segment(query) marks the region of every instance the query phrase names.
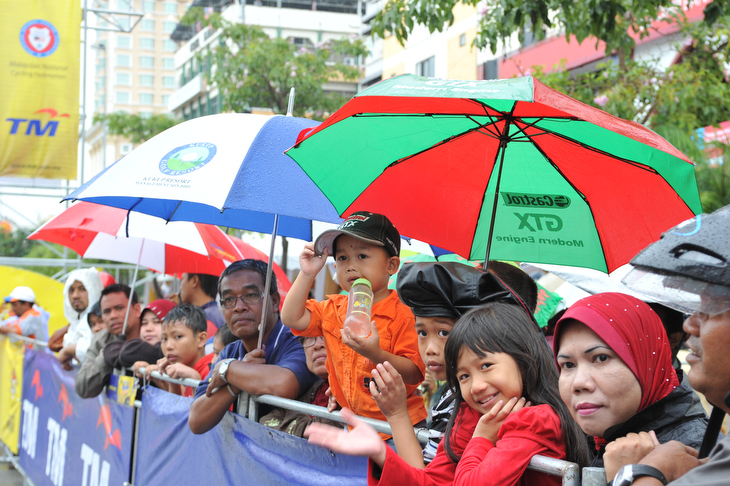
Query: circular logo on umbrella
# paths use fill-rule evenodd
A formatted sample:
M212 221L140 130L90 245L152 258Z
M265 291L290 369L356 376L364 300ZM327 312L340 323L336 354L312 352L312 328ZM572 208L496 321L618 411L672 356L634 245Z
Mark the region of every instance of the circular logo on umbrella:
M20 42L25 51L35 57L47 57L54 53L58 47L59 43L59 35L57 30L51 23L41 19L36 19L28 21L24 24L20 31Z
M167 175L183 175L194 171L206 165L215 155L217 151L217 147L211 143L194 143L177 147L166 154L160 162L159 167L161 172Z

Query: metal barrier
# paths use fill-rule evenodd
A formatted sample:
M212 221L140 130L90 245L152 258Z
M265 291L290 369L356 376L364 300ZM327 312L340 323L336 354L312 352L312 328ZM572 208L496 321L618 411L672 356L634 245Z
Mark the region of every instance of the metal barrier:
M270 395L255 396L242 392L239 399L239 414L254 420L258 420L258 404L261 403L343 423L347 423L340 412L330 412L324 407L308 404L298 401ZM579 466L575 463L543 456L535 456L531 459L528 469L562 477L562 486L579 486L581 474ZM379 432L392 435L392 431L388 422L365 417L358 417L358 419L368 424ZM197 386L199 381L187 379L179 380L153 371L150 376L169 382L189 386ZM427 429L413 429L421 445L428 441L429 434ZM605 473L603 473L604 483L592 482L583 486L605 486ZM140 368L140 372L144 374L144 368Z
M328 412L326 408L270 395L254 396L242 393L239 400L241 404L238 409L245 412L240 414L255 419L258 414L258 404L261 403L339 422L345 422L340 412ZM535 456L531 459L528 469L562 477L562 485L567 486L578 486L581 482L581 471L578 465L570 462L543 456ZM606 486L605 471L601 468L583 468L583 486ZM161 380L186 386L197 387L201 381L189 379L175 379L153 370L151 376ZM0 462L10 462L22 475L26 484L32 486L32 482L18 464L17 457L13 456L3 443L6 457L1 457ZM363 421L369 424L379 432L391 434L391 429L387 422L364 417L358 417ZM10 334L5 337L46 348L48 343L14 334ZM423 444L428 440L428 431L424 429L414 429L419 442ZM133 479L136 462L136 441L138 421L135 418L135 441L132 457L132 477ZM138 413L142 405L141 401L135 399L134 406ZM144 375L146 369L143 367L138 370Z

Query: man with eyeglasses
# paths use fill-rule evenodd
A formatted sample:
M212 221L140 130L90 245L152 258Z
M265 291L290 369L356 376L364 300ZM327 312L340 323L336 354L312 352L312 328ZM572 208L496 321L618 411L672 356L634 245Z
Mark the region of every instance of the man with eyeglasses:
M193 433L203 434L217 425L243 390L253 395L269 394L287 398L295 398L309 388L318 378L307 369L305 352L301 344L288 328L281 323L279 316L280 297L277 288L276 277L272 274L269 299L265 310L263 306L267 264L260 260L248 259L235 262L225 269L221 275L218 283L219 303L227 325L231 331L239 340L225 347L210 373L198 388L190 410L189 425ZM266 317L262 349L257 349L259 330L262 314Z
M659 445L655 436L647 433L631 434L608 445L604 457L607 471L617 471L613 479L613 486L669 484L673 486L706 485L729 485L730 469L730 435L715 445L725 413L730 413L730 206L726 206L708 215L704 214L683 223L663 234L662 239L646 248L630 262L636 267L622 281L631 288L653 297L662 304L691 315L684 323L684 329L690 336L686 343L690 350L687 360L691 367L688 377L693 388L702 393L714 407L700 452L675 441Z

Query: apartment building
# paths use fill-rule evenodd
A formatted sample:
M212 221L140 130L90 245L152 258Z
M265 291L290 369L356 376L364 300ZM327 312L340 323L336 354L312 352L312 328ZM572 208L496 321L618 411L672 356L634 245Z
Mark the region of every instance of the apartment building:
M112 19L108 16L98 16L98 27L120 27L126 31L99 31L95 43L91 46L95 51L94 102L93 113L110 113L121 111L146 116L168 112L168 102L176 87L174 58L177 45L170 37L192 0L110 0L94 2L96 7L120 11L136 11L144 14L135 26L136 18L117 14ZM94 124L87 133L90 154L89 173L94 174L132 150L132 143L124 138L107 135L102 124Z
M353 0L252 0L195 0L193 6L219 12L226 21L258 25L272 38L284 38L301 47L313 48L319 43L358 34L360 30L360 17L357 13L358 2ZM174 59L177 88L168 100L167 107L178 119L188 119L220 112L222 103L216 86L208 84L205 73L214 68L205 54L221 42L220 32L201 25L187 26L180 24L174 30L171 37L179 46ZM346 83L333 80L322 87L326 91L336 91L351 97L357 92L357 83ZM252 106L251 111L255 113L270 113L270 108ZM355 64L357 59L346 59L343 61Z

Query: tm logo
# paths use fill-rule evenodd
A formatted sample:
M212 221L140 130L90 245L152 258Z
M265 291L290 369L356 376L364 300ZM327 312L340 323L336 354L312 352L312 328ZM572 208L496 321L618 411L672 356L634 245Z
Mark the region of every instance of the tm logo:
M567 208L571 202L568 197L561 195L537 194L513 193L501 193L505 205L519 207L553 207L559 209Z
M159 163L159 168L161 172L167 175L181 175L186 174L201 168L211 161L217 152L217 146L211 143L192 143L177 147L166 154Z
M524 213L526 214L514 213L520 221L519 229L525 228L532 232L545 229L546 231L556 232L560 231L563 227L562 219L556 215L546 214Z
M43 120L38 119L16 118L7 118L6 121L11 123L9 134L14 135L23 134L27 136L33 135L38 136L42 136L46 135L53 138L58 130L59 120L50 120L43 126ZM52 108L44 108L35 112L35 114L46 113L50 114L51 119L57 117L70 118L70 114L58 114L58 111ZM21 128L25 124L25 129Z

